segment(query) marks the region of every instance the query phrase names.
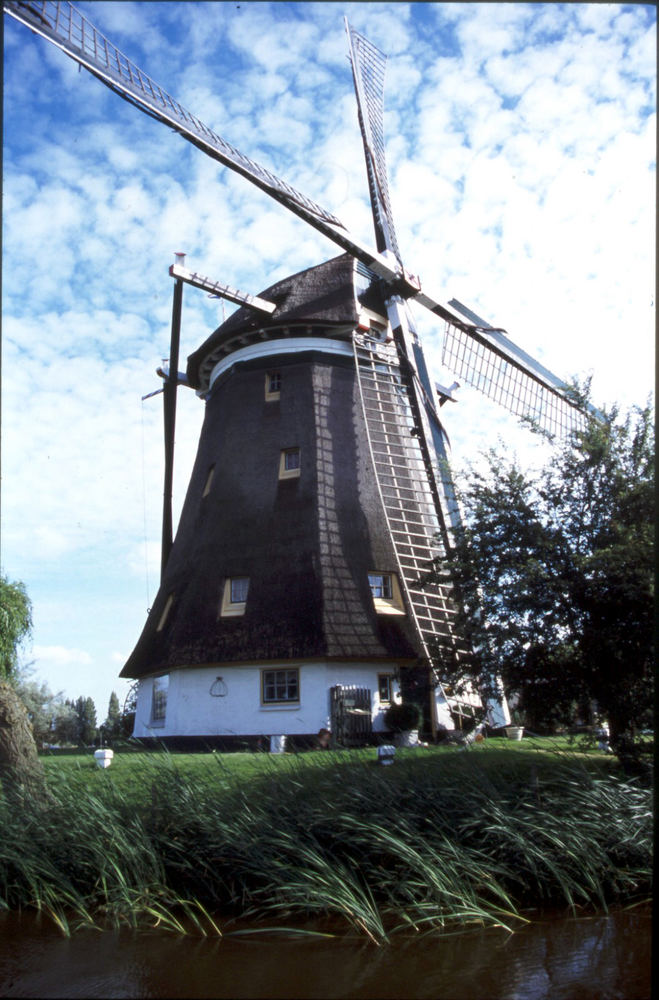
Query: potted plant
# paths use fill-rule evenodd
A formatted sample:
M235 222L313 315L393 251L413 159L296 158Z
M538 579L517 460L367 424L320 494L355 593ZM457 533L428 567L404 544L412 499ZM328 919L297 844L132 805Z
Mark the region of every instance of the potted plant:
M400 703L392 703L385 712L384 719L386 726L396 734L396 738L399 746L413 746L418 744L418 730L421 714L418 706L410 701Z

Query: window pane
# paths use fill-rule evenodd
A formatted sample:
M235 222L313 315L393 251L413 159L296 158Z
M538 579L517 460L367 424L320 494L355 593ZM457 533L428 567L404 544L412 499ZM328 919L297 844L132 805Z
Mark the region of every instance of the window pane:
M369 574L369 584L374 598L388 599L392 599L392 587L391 576L388 574Z
M169 677L166 675L154 679L152 693L152 721L164 721L166 714L168 687Z
M245 577L243 578L232 578L231 583L231 603L246 603L249 586L249 578Z
M381 702L391 702L391 675L379 675L379 697Z
M295 669L287 670L278 670L262 671L263 702L284 702L299 701L299 671Z
M268 391L272 393L280 391L281 387L281 372L273 372L268 374Z
M264 680L264 701L270 701L275 700L276 696L276 691L274 681L272 678Z
M285 470L291 470L300 468L300 453L299 449L295 449L285 452Z

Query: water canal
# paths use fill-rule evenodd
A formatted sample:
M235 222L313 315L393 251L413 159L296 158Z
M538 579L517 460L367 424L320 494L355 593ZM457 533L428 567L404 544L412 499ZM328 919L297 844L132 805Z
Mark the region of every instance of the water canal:
M52 998L290 998L374 998L402 1000L453 1000L645 1000L651 996L651 913L649 906L597 916L572 918L561 915L536 920L512 935L497 930L475 931L454 936L401 940L380 948L353 938L319 938L279 934L232 936L211 940L152 933L79 932L67 940L50 924L30 915L0 914L0 996Z

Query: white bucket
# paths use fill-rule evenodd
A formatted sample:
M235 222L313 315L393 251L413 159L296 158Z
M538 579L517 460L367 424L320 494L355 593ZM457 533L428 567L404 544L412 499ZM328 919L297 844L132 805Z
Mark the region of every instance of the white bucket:
M277 754L285 753L286 741L286 735L270 735L270 753Z
M520 741L522 739L524 731L524 727L506 727L505 731L508 738L512 740Z
M94 756L96 763L99 768L106 768L110 766L114 755L113 750L108 748L100 748L94 752Z
M419 742L419 735L418 730L411 730L409 731L403 731L396 735L396 741L399 747L411 747L418 746Z

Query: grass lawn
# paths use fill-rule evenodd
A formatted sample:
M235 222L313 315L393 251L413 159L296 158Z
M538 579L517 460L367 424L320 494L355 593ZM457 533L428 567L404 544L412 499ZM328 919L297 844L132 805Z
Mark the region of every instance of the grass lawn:
M396 749L394 765L384 766L377 764L377 751L374 747L279 754L240 752L175 753L161 752L117 751L109 768L101 769L96 765L92 750L67 755L45 754L41 758L48 776L56 780L65 777L90 790L109 784L119 789L136 804L147 802L154 782L162 781L154 773L164 768L174 774L205 782L218 791L246 787L246 782L260 783L269 777L299 779L309 772L307 794L322 795L333 782L333 774L338 771L348 780L358 780L365 770L375 769L380 781L395 785L409 781L411 776L432 772L438 780L454 781L459 772L477 770L495 784L507 785L514 780L537 780L538 773L549 774L559 765L582 766L593 774L614 775L621 773L618 758L591 748L580 748L572 737L525 737L521 742L495 737L465 749L454 746L434 746Z

